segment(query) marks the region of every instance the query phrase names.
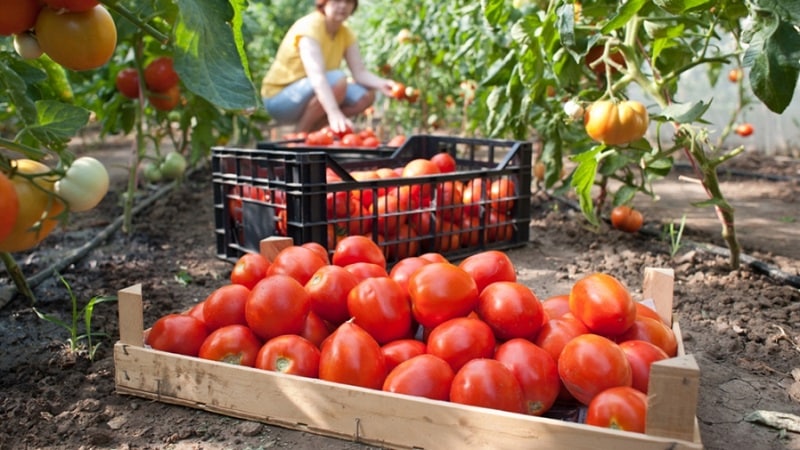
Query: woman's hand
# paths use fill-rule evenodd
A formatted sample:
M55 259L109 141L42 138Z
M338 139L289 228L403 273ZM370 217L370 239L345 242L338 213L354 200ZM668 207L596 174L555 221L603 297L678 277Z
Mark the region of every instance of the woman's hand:
M338 135L341 135L353 129L353 125L351 120L346 117L341 111L339 111L332 114L328 113L328 120L329 126L332 131Z

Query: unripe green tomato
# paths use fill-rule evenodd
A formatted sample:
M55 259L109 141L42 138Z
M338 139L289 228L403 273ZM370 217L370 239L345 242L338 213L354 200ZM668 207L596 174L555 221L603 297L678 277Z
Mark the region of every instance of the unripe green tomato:
M54 186L55 193L61 197L68 205L71 212L82 212L95 208L107 193L109 188L109 175L104 165L94 157L80 157L75 160L67 170L63 178L57 181Z
M163 162L161 163L160 168L161 172L165 179L170 180L178 179L182 177L187 167L187 162L182 154L173 151L167 154Z
M148 161L144 166L142 172L143 175L146 180L151 183L160 183L163 179L163 175L160 168L160 165L152 161Z

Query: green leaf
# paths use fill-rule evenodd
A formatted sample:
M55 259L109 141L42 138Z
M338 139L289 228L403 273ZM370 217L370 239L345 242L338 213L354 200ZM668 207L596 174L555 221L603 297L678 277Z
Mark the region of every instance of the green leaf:
M800 35L791 24L774 17L759 18L755 24L756 30L743 59L744 64L751 67L750 74L750 83L754 94L773 112L782 113L791 102L800 71Z
M36 124L27 126L22 132L22 134L33 138L46 147L57 148L64 148L69 140L76 135L79 130L89 122L90 111L80 107L53 100L43 100L35 103L37 114Z
M626 24L632 19L647 2L647 0L629 0L624 3L616 15L602 28L601 33L604 34L608 34L613 31L624 26Z
M175 69L185 86L191 91L219 107L226 109L247 109L259 105L257 94L247 69L247 65L240 29L244 0L178 0L180 11L174 29L174 53Z
M13 70L3 62L0 65L0 85L2 85L2 89L7 95L11 104L15 105L18 115L25 124L35 124L37 115L35 105L28 95L25 81Z
M571 183L579 197L579 201L582 211L589 222L596 226L600 225L599 221L594 211L591 191L595 180L599 162L598 157L601 152L606 146L600 144L585 152L573 156L572 159L578 164L573 173Z
M632 186L626 185L621 185L615 193L613 201L613 205L616 206L627 204L632 201L638 190L637 188Z
M674 103L662 110L662 115L667 119L679 123L691 123L696 121L702 117L710 106L711 102L710 99L707 103L703 101L699 101L695 103Z
M707 6L713 2L713 0L654 0L653 3L668 12L674 14L679 15L685 12L693 9Z

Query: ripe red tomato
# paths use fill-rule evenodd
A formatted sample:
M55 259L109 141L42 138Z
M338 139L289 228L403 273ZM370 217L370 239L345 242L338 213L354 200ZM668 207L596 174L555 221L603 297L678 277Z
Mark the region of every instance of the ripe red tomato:
M637 318L642 317L649 317L659 321L663 321L661 317L656 310L647 305L642 302L636 302Z
M619 205L612 209L610 219L613 227L625 232L634 233L641 229L643 222L643 218L642 213L626 205Z
M42 0L45 4L56 11L63 10L74 12L86 11L93 8L99 4L98 0Z
M157 92L166 92L178 84L179 78L173 67L173 61L171 57L165 56L159 56L148 63L144 70L144 77L146 86L150 91Z
M509 281L498 281L487 286L480 292L477 310L478 316L490 326L498 340L502 341L517 338L534 338L542 326L544 313L541 303L531 289L521 283Z
M331 334L331 326L312 311L309 311L302 331L300 335L311 342L319 348L324 340Z
M448 320L432 329L427 337L427 352L439 357L448 362L452 368L456 372L469 361L478 358L492 358L495 351L496 339L489 325L479 319L466 317L460 317Z
M211 332L205 340L199 350L198 355L201 358L232 364L250 367L254 366L256 358L262 343L248 326L235 324L221 327Z
M38 0L14 0L3 2L2 9L2 13L0 16L0 35L5 36L10 36L22 33L32 28L42 7Z
M341 138L341 145L347 147L359 147L363 146L363 141L359 135L351 132L351 133L344 134Z
M557 361L565 345L574 338L583 334L589 333L589 331L583 323L574 317L570 312L559 318L548 320L541 328L534 341L535 344L545 350Z
M412 306L412 313L417 322L427 328L433 328L449 319L466 316L476 308L478 300L478 289L474 279L464 270L450 263L432 263L423 266L411 275L408 282L408 289Z
M451 386L450 397L451 402L495 409L518 413L525 413L526 409L523 398L523 392L519 382L509 368L498 360L480 358L469 361L455 375Z
M243 285L235 284L227 284L216 289L203 301L203 315L204 321L210 332L224 326L236 324L244 325L248 324L245 317L245 306L251 290Z
M412 320L410 303L407 294L397 282L387 276L369 278L362 281L350 290L347 299L348 311L353 318L353 322L365 330L380 344L385 344L391 341L405 337L410 334Z
M556 362L549 353L526 339L516 338L500 344L497 348L494 358L508 367L520 383L523 391L523 397L525 404L525 412L530 415L541 416L550 409L557 399L561 385Z
M312 241L301 244L301 247L308 248L316 253L324 260L326 264L330 264L330 256L326 248L322 244L315 242Z
M737 68L734 68L730 70L728 74L728 78L730 82L735 83L739 82L743 76L743 73L741 69Z
M436 252L429 252L421 255L419 257L423 259L427 260L431 262L437 262L448 263L449 261L447 258L440 253Z
M650 367L653 362L660 361L669 357L661 348L649 342L638 340L629 340L619 344L622 349L625 353L632 370L632 387L646 394L648 391L650 372Z
M203 300L190 308L190 310L186 312L186 314L196 318L204 323L205 323L204 310L205 304Z
M599 393L588 406L585 424L633 432L645 433L647 402L647 397L641 392L630 387L622 386L607 389Z
M149 102L153 107L155 109L159 111L171 111L179 104L181 96L180 85L176 84L167 90L162 92L150 92L147 97Z
M440 173L448 173L455 172L456 166L456 159L450 154L446 152L440 152L430 158L431 162L433 162L439 169Z
M427 348L425 343L411 338L406 338L393 341L383 345L381 349L386 361L387 372L391 372L396 366L405 361L419 355L427 353Z
M251 289L258 282L266 276L270 263L264 256L258 253L245 253L238 259L233 268L230 277L231 283L241 285Z
M289 334L275 337L266 342L257 352L254 367L261 369L279 372L287 374L313 378L317 378L319 373L320 351L312 342L300 336Z
M635 303L626 287L619 280L612 276L604 273L593 273L582 278L575 282L571 290L569 304L571 313L584 323L591 332L605 336L619 336L632 326L636 318L636 310Z
M391 269L389 273L390 277L400 284L406 294L408 293L408 280L415 271L421 267L430 263L431 261L415 256L400 259Z
M190 315L174 314L167 314L156 321L151 328L146 339L146 343L154 349L174 353L190 356L197 356L200 348L209 333L204 322Z
M137 70L129 67L123 69L118 72L115 81L116 88L124 97L131 99L138 99L140 91L139 78Z
M487 286L492 283L498 281L507 281L516 282L517 280L514 264L506 253L496 250L488 250L469 256L457 266L469 274L475 281L480 292Z
M748 123L744 123L737 125L734 132L740 136L745 137L749 136L754 133L754 128L752 124Z
M350 322L345 322L339 326L323 344L320 355L320 362L319 379L375 389L381 389L387 374L385 359L379 345L372 336L359 326Z
M260 338L265 341L277 336L285 334L300 334L305 324L307 314L310 310L310 298L303 285L289 275L275 274L265 278L254 286L247 300L245 308L245 315L247 323Z
M584 334L574 338L564 346L557 362L560 378L569 392L581 403L588 405L597 394L608 388L618 386L632 386L632 371L624 352L617 344L607 338L594 334Z
M420 354L401 363L389 373L383 384L384 391L397 393L445 401L449 400L451 387L455 374L449 364L440 358L429 354Z
M373 263L386 268L386 259L384 254L380 247L371 239L365 236L359 235L345 236L337 245L333 253L331 262L335 265L344 266L357 262L366 262Z
M630 340L641 340L649 342L664 350L668 356L673 357L677 355L677 351L678 345L676 337L672 329L665 325L661 320L653 319L649 317L638 317L627 331L617 337L617 342L622 342Z
M398 147L402 146L405 142L406 138L404 135L396 135L390 139L385 146L390 147Z
M388 276L388 273L384 267L378 264L363 261L361 262L357 262L344 266L344 269L353 274L359 282L369 278L380 277L384 277Z
M543 309L548 319L556 319L561 317L565 314L569 312L569 294L559 294L546 298L542 303Z
M350 291L358 284L359 280L354 274L342 267L334 265L326 265L319 268L304 286L310 298L311 310L321 318L335 325L341 324L350 317L347 305L347 298Z
M326 266L326 262L314 251L308 248L297 246L289 246L281 250L273 259L267 270L267 277L277 274L287 275L298 281L301 285L305 285L321 267Z
M438 166L429 159L421 158L411 160L404 165L401 175L404 178L417 177L421 177L439 174L440 170ZM420 184L412 185L411 194L413 198L430 198L432 194L432 188L431 183Z
M490 201L489 207L500 215L508 213L514 206L516 185L510 178L505 177L494 180L490 185L488 194Z
M405 98L405 92L406 87L403 83L399 82L395 82L392 84L390 96L395 99L401 100Z
M447 181L438 184L436 188L436 212L437 216L444 220L458 223L467 217L474 218L473 216L464 216L462 203L463 199L463 184L457 181Z

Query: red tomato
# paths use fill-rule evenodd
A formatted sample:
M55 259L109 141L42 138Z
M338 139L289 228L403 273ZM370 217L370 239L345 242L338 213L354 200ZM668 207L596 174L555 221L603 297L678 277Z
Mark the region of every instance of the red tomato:
M345 266L357 262L369 262L386 268L386 260L383 252L379 246L371 239L365 236L357 235L344 237L337 245L332 256L332 264L341 266Z
M624 351L632 370L632 387L646 394L648 393L649 380L650 374L650 367L653 362L660 361L669 357L661 348L649 342L638 340L629 340L619 344L620 348Z
M438 183L436 191L437 199L436 203L437 209L437 215L444 220L459 223L466 217L474 218L475 217L463 215L462 199L463 197L463 185L457 181Z
M469 256L460 263L459 267L468 273L476 282L479 292L492 283L498 281L507 281L516 282L517 279L514 265L506 253L496 250L488 250Z
M123 69L118 72L115 81L116 88L124 97L131 99L136 99L139 97L140 89L138 71L134 68L129 67Z
M304 327L307 315L310 310L310 298L303 285L293 278L287 275L276 274L267 277L254 286L247 300L245 308L245 314L247 323L260 338L265 341L277 336L285 334L300 334Z
M641 392L630 387L622 386L607 389L599 393L588 406L585 424L633 432L645 433L647 405L647 397Z
M404 178L417 177L421 177L439 174L440 170L438 166L429 159L421 158L411 160L404 165L401 175ZM426 183L419 185L412 185L412 195L417 196L430 198L432 194L432 188L430 183Z
M617 344L605 337L594 334L584 334L574 338L565 345L557 361L560 378L569 392L581 403L588 405L597 394L608 388L618 386L632 386L632 371L624 352Z
M649 342L661 348L668 356L673 357L677 355L677 351L678 343L673 330L665 325L662 321L646 317L638 317L627 331L617 337L617 342L622 342L630 340L641 340Z
M559 295L556 295L549 297L542 302L542 306L546 314L548 319L554 319L562 317L565 314L569 312L569 294L563 294Z
M526 409L524 402L522 388L519 382L509 368L497 360L480 358L469 361L455 375L451 386L450 397L451 402L495 409L518 413L525 413Z
M205 303L202 301L193 306L186 314L196 318L204 323L205 323L204 311Z
M360 282L349 292L347 299L347 306L354 323L364 329L381 345L409 335L412 323L411 309L407 294L397 282L388 277L369 278Z
M627 289L620 281L610 275L602 273L593 273L582 278L575 282L571 290L569 304L571 312L588 327L591 332L605 336L616 336L623 333L632 326L636 316L636 310L635 303Z
M542 326L544 313L541 303L531 289L520 283L509 281L498 281L487 286L480 292L477 310L478 316L490 326L498 340L506 340L516 338L534 338Z
M177 85L179 81L179 75L174 71L172 58L167 56L160 56L151 61L144 69L144 75L145 83L148 89L154 92L165 92Z
M386 361L387 372L391 372L396 366L405 361L419 355L427 353L427 348L425 343L411 338L406 338L393 341L383 345L381 349Z
M737 125L735 128L735 133L743 137L745 137L749 136L754 133L754 128L752 124L748 123L744 123Z
M158 319L151 328L146 338L146 343L154 349L174 353L190 356L197 356L200 348L209 333L204 322L190 315L174 314L168 314Z
M446 152L440 152L429 159L439 168L440 173L448 173L455 172L456 166L456 159L450 154Z
M365 147L372 148L376 148L380 146L380 142L378 138L374 136L365 136L367 137L362 137L362 146Z
M347 297L350 291L358 284L359 280L354 274L342 267L333 265L326 265L319 268L304 286L310 298L311 310L321 318L337 326L351 317L347 307Z
M287 275L298 281L301 285L305 285L312 277L317 270L326 265L326 261L319 256L314 250L299 246L290 246L281 250L274 258L267 271L267 277L279 274Z
M257 352L255 363L256 368L311 378L317 378L319 373L320 351L312 342L300 336L288 334L275 337L266 342Z
M252 367L254 366L257 355L262 343L249 327L243 325L236 324L232 325L227 325L212 331L204 341L199 350L198 356L202 358L237 365Z
M266 276L270 263L263 255L256 253L245 253L236 262L230 276L231 283L242 285L250 289L259 281Z
M67 11L76 12L88 11L99 4L98 0L44 0L45 4L54 10L58 11L63 9Z
M251 291L249 288L238 284L228 284L216 289L204 300L203 315L203 320L210 332L224 326L236 324L245 325L247 324L245 316L245 306Z
M381 277L385 277L389 275L383 266L374 263L364 262L356 262L343 267L344 269L354 275L359 283L360 282L368 278Z
M319 379L375 389L381 389L387 374L385 359L379 345L372 336L359 326L350 322L345 322L337 328L323 344L320 355L320 362Z
M362 147L363 143L362 139L356 134L352 133L346 133L341 138L341 145L348 147Z
M329 336L331 332L327 323L312 311L309 311L303 329L299 335L316 345L314 346L320 347L323 341Z
M465 213L474 216L480 216L483 203L489 198L482 178L476 178L469 181L464 187L462 194L462 203L464 206Z
M420 354L401 363L389 373L383 384L384 391L446 401L449 400L451 387L455 375L449 364L440 358L429 354Z
M556 362L548 352L525 339L517 338L503 343L497 347L494 358L508 367L512 372L522 387L526 413L530 415L541 416L550 409L557 399L561 385Z
M408 282L408 289L412 306L412 313L417 322L427 328L433 328L449 319L466 316L477 307L478 297L478 289L474 279L464 270L450 263L432 263L423 266L411 275Z
M428 252L430 253L425 253L419 256L421 258L427 260L431 262L435 262L448 263L448 259L441 254L437 252Z
M430 263L430 261L420 257L413 256L399 260L392 268L389 273L389 277L393 279L400 284L406 294L408 291L408 280L415 271L421 267Z
M637 318L642 317L649 317L656 320L663 322L661 317L656 310L645 304L641 302L636 302Z
M557 361L564 347L569 341L578 336L589 332L588 328L580 321L575 318L570 312L557 319L552 319L543 325L533 342L538 346L545 350Z
M312 242L307 242L301 245L301 247L307 248L313 251L317 254L324 260L326 264L330 264L330 256L328 252L325 247L321 244L316 242L310 241Z
M505 214L511 211L514 204L516 185L510 178L503 177L493 181L489 187L488 198L489 196L490 202L489 207L499 214Z
M492 331L488 324L478 319L465 317L460 317L448 320L432 329L427 337L427 352L439 357L448 362L455 372L470 360L477 358L492 358L495 351L496 340Z
M640 211L634 209L626 205L619 205L612 209L610 219L613 227L625 232L634 233L641 229L643 222L643 216Z
M405 142L406 138L404 135L396 135L387 142L387 147L398 147L402 146Z

